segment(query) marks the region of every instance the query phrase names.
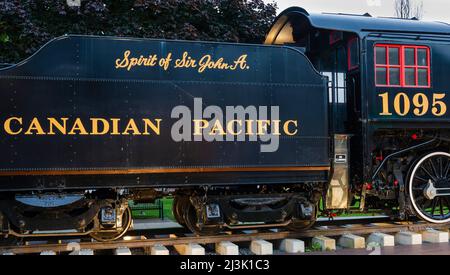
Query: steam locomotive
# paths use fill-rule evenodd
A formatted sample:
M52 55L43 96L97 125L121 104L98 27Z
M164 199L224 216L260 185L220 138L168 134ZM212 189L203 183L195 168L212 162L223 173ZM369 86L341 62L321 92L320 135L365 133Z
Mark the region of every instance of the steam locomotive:
M279 15L267 35L264 45L177 41L113 37L66 35L51 41L26 60L0 70L0 234L23 237L61 234L88 235L101 241L118 239L126 233L132 222L128 201L145 202L169 195L174 196L173 213L178 222L196 234L214 234L225 228L252 228L281 226L303 231L315 223L318 214L348 209L358 201L359 210L380 209L394 218L405 219L416 216L433 223L450 222L450 131L449 98L446 93L450 80L444 73L450 61L450 28L447 24L343 14L310 14L302 8L292 7Z

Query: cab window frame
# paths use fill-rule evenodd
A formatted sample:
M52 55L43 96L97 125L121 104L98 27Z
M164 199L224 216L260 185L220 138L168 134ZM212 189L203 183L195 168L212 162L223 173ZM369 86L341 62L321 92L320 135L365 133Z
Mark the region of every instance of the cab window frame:
M431 72L432 68L431 61L431 50L429 46L404 44L386 44L374 44L374 67L375 85L378 87L426 88L431 88ZM390 53L395 48L398 52L398 64L392 64ZM395 85L391 82L391 73L395 70L399 70L399 81L395 81ZM420 71L426 71L426 85L421 84ZM412 70L414 71L413 78L414 84L409 83L407 72ZM383 70L386 80L380 83L378 74L380 69ZM407 51L413 50L413 62L406 63L410 60L407 56ZM425 50L425 65L421 62L423 60L419 58L419 51L423 54L423 50ZM380 59L377 52L377 51L384 48L384 56ZM384 60L382 64L378 59Z

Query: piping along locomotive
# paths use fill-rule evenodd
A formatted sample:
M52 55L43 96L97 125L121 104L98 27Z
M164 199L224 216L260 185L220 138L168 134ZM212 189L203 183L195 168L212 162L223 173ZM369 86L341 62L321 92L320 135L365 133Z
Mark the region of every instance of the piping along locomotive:
M57 234L89 235L99 240L113 240L121 237L130 228L131 218L127 200L150 201L168 194L174 196L173 212L178 222L198 234L213 234L224 228L286 226L293 230L304 230L314 223L319 212L346 210L358 199L360 210L379 209L400 220L415 216L434 223L450 222L449 96L450 78L444 73L450 62L450 28L447 24L340 14L311 14L294 6L279 15L266 37L265 45L255 45L66 35L52 40L27 60L0 70L0 147L0 232L5 236L43 236Z

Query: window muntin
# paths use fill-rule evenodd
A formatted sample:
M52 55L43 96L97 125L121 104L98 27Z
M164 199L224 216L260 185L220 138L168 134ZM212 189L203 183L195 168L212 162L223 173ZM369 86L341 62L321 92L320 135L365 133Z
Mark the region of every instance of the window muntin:
M359 68L359 53L358 38L356 37L352 37L348 42L347 48L348 60L348 70L350 71Z
M399 87L418 87L427 88L431 87L431 74L430 53L430 49L424 46L394 45L387 44L385 45L375 45L375 78L376 86Z

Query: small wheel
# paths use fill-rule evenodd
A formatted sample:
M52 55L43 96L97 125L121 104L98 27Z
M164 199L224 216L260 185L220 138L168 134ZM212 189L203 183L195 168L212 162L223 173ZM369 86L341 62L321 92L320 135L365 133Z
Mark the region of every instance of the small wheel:
M131 225L132 221L131 211L129 207L127 207L122 216L122 224L124 225L119 231L113 232L100 232L102 231L92 233L89 235L93 238L98 241L112 241L116 240L120 238L127 232Z
M186 227L192 232L197 235L202 236L216 235L216 234L220 232L221 228L219 225L217 225L201 227L198 226L198 219L197 212L195 208L190 201L189 202L183 210L184 214L183 216L186 223Z
M184 209L186 209L187 205L188 203L189 205L189 198L185 196L175 196L173 200L173 205L172 210L175 220L181 225L186 228L186 222L184 221L183 214Z
M293 218L291 223L288 225L287 226L288 229L293 231L298 232L306 230L312 227L315 223L317 219L318 208L317 205L314 205L314 209L313 210L314 212L311 219L309 220L302 220Z
M413 167L413 169L408 178L408 185L409 197L415 212L421 218L429 222L440 224L450 222L450 154L443 152L434 152L422 157Z

